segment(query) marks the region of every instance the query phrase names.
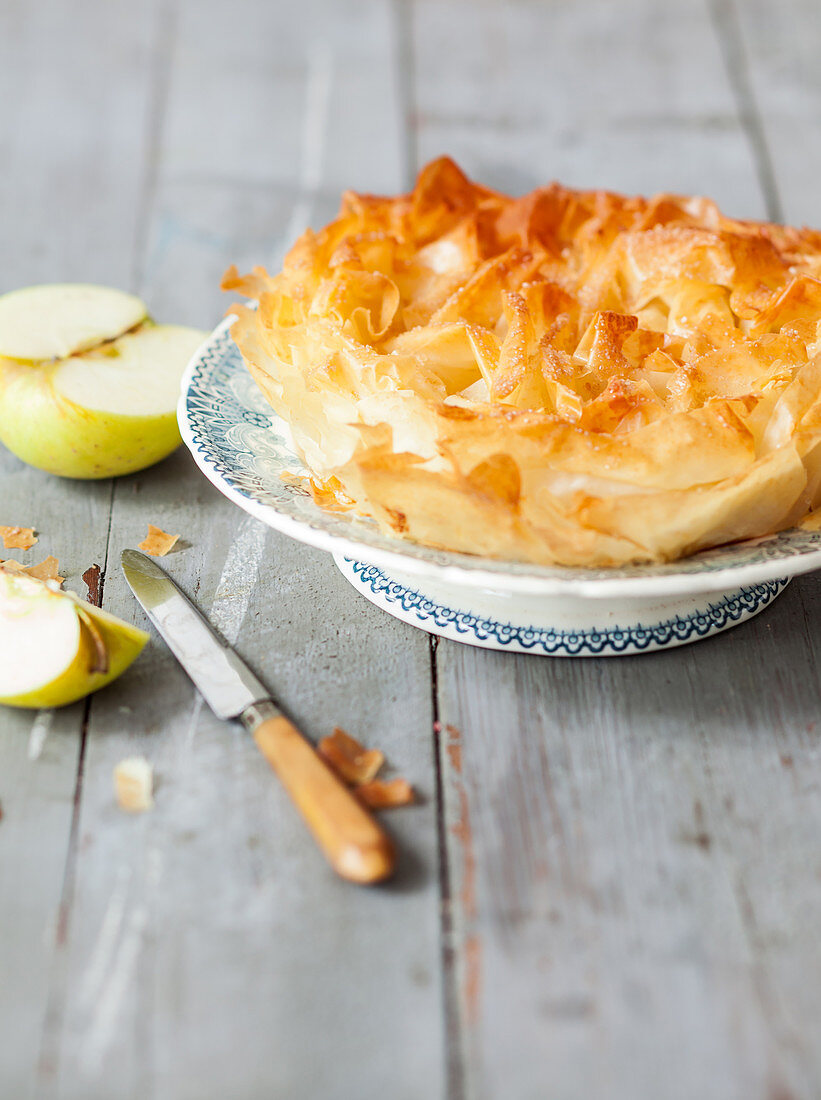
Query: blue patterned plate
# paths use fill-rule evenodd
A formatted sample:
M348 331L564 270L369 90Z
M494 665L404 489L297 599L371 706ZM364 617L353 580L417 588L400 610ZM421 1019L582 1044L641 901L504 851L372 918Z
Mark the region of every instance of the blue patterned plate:
M636 652L693 639L678 627L662 625L681 612L689 622L694 610L712 617L710 634L762 609L786 583L786 578L821 567L821 534L795 529L777 535L719 548L670 564L629 566L608 570L534 566L433 549L384 535L369 519L322 511L305 490L281 475L305 473L293 450L287 425L274 414L246 370L229 333L230 318L220 325L195 355L184 378L178 414L183 438L202 471L225 495L265 523L297 539L333 553L344 572L361 592L393 613L429 630L481 644L540 652L572 652L577 642L532 641L520 631L559 628L599 634L606 629L634 629L650 605L668 616L650 625L661 630L646 646L638 636L625 649L620 640L580 643L579 652ZM431 602L438 609L422 616L371 584L374 574L354 573L343 565L346 558L376 568L382 577ZM497 624L484 641L480 636L486 625L464 630L443 622L449 610ZM704 597L711 593L739 600L741 590L757 592L755 611L746 595L734 620L734 604L712 612L722 601ZM621 607L619 623L601 620L603 605ZM552 616L538 624L532 614L535 599L547 602L540 613ZM591 622L589 613L594 604L600 604ZM507 637L505 626L521 633Z
M671 600L564 600L538 596L501 598L498 594L472 593L467 607L458 589L443 593L426 581L423 592L411 579L403 583L374 566L351 559L335 558L339 568L352 585L374 604L403 621L437 635L482 647L551 656L618 656L638 654L679 646L723 632L763 611L787 586L789 579L769 581L723 595L676 597Z

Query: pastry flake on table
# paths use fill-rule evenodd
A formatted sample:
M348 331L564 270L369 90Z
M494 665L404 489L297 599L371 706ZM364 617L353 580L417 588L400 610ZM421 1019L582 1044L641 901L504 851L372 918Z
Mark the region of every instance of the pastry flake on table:
M178 541L180 536L167 533L160 528L149 523L147 536L138 546L140 550L151 556L165 556L171 551Z

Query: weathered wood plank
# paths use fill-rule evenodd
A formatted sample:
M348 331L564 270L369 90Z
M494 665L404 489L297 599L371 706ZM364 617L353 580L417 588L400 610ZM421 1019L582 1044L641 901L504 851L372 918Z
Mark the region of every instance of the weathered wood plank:
M733 0L709 0L709 6L723 56L725 70L732 87L740 122L752 153L760 188L764 198L764 208L768 219L772 221L783 221L783 210L771 150L763 127L759 104L751 84L749 64L740 26L737 8Z
M117 482L108 560L143 537L148 519L181 534L188 546L168 557L167 566L213 617L307 732L320 737L337 723L385 750L392 764L419 787L422 803L387 819L403 855L396 882L367 892L334 879L250 739L200 706L186 677L156 639L118 692L99 697L91 711L85 765L73 903L67 924L64 1007L47 1036L57 1073L43 1089L67 1100L142 1096L181 1100L249 1096L441 1096L443 1073L435 792L429 650L426 637L388 618L355 595L327 557L268 532L218 495L182 453L152 471ZM297 219L323 221L337 204L339 180L402 187L402 118L395 94L391 8L383 3L311 4L289 28L280 5L237 4L227 21L223 4L187 3L169 21L175 28L166 81L169 98L156 129L158 158L143 289L159 317L208 326L226 305L215 287L226 264L264 262L279 254ZM145 752L158 771L157 808L141 819L125 817L114 806L110 772L118 759L131 752ZM116 568L108 571L105 606L131 620L140 615ZM385 134L378 148L367 139L361 114L364 103ZM352 180L342 133L357 138L359 181Z
M0 1012L5 1040L0 1045L0 1081L12 1096L28 1096L40 1056L43 1025L49 1009L49 990L55 959L55 944L63 935L62 911L69 885L64 876L70 844L85 705L81 703L57 712L1 709L0 720L0 904L3 948L0 952ZM41 531L38 544L27 552L11 551L0 553L31 564L52 553L62 559L68 587L85 594L81 574L91 563L105 561L110 495L109 484L86 486L62 482L27 468L5 453L0 458L0 514L5 522L37 525Z
M129 37L121 36L124 3L26 4L10 0L0 14L0 144L5 168L0 175L0 250L4 259L0 291L31 283L78 279L129 287L143 151L142 122L147 109L146 62L150 46L153 3L131 10ZM3 947L0 951L0 1093L23 1098L33 1093L38 1063L48 1055L42 1048L43 1025L59 999L59 953L71 884L67 872L85 705L81 704L56 712L9 711L0 713L0 935ZM28 468L4 451L0 455L0 522L38 526L41 540L30 552L0 552L31 563L51 552L60 558L70 588L86 594L80 575L91 563L105 561L111 492L111 484L66 482Z
M178 27L167 115L160 139L160 184L145 266L145 294L160 309L175 301L182 320L196 325L219 316L230 303L218 288L226 260L246 269L256 262L278 267L286 250L308 224L319 227L333 217L345 188L393 192L408 182L404 156L404 121L398 116L397 35L390 3L359 0L333 4L312 0L292 12L287 6L244 0L233 5L230 18L219 8L202 17L184 5Z
M602 0L555 0L548 4L416 0L413 8L417 155L421 163L446 151L484 183L519 193L555 178L571 186L599 186L646 194L666 190L697 193L707 190L728 211L740 216L760 215L761 199L752 152L740 138L737 110L719 46L703 3L670 5L660 0L630 0L615 5Z
M460 1021L450 1065L454 1096L576 1099L580 1097L733 1098L813 1097L821 1087L817 1013L808 1003L821 969L815 926L819 910L816 704L819 688L811 616L819 585L807 579L794 585L771 611L734 633L668 654L609 660L551 660L490 653L441 642L437 654L440 751L445 806L452 1003ZM712 194L729 210L754 217L765 214L758 149L751 144L744 82L728 69L721 22L700 5L574 3L471 5L420 2L415 5L414 34L419 158L450 150L478 177L519 191L554 176L571 183L645 192L663 188Z
M815 138L821 106L821 82L816 61L821 37L817 5L803 0L791 0L775 7L753 0L738 5L714 0L718 18L723 21L726 33L735 35L738 63L745 73L752 108L759 123L762 142L773 169L779 216L794 224L821 225L821 214L817 198L817 181L821 165L821 149Z
M0 203L5 214L0 221L0 249L5 261L0 277L0 290L14 289L29 280L102 282L129 288L141 194L144 184L144 155L150 115L149 75L156 28L156 2L143 3L138 12L124 0L112 0L102 6L94 0L46 0L33 6L22 0L5 0L2 9L0 84L3 171L0 175Z
M821 963L816 927L821 895L816 837L819 830L816 633L803 614L817 609L819 583L808 580L788 590L780 605L734 633L668 654L599 661L517 659L450 646L439 648L442 715L460 731L444 730L452 754L462 753L448 780L457 938L462 951L458 975L467 1040L469 1078L478 1095L497 1095L507 1085L516 1096L762 1097L816 1095L821 1072L816 1039L821 1022L813 996ZM485 681L495 685L492 694L477 689Z
M101 700L92 713L83 794L76 896L71 918L69 998L60 1042L62 1095L132 1096L149 1084L159 1098L262 1094L348 1096L352 1087L413 1097L426 1089L436 1096L441 1073L438 968L439 951L427 644L424 640L355 598L327 558L236 518L209 487L176 467L144 487L193 544L167 563L229 634L240 629L238 646L306 731L319 737L337 723L385 749L393 764L417 782L425 803L388 819L404 858L398 882L373 892L354 889L333 877L249 738L200 709L190 685L159 643L135 670L127 693ZM158 769L157 808L141 822L125 818L112 804L111 771L118 758L135 751L146 753ZM116 507L111 546L133 544L145 517L142 503L125 499ZM106 586L110 607L129 613L134 604L114 574Z
M396 886L366 894L333 881L249 741L197 707L190 685L156 642L120 685L98 697L91 712L80 815L73 818L82 707L45 719L4 713L0 722L0 896L5 950L0 953L0 1091L11 1096L36 1094L63 1098L442 1095L443 1063L427 641L353 596L328 559L260 530L220 498L179 454L152 472L119 482L108 548L109 486L66 486L0 457L0 508L44 528L40 546L70 564L73 587L85 566L139 540L149 519L181 531L188 544L167 561L312 734L338 723L381 745L428 801L391 818L407 860ZM47 279L82 278L127 285L135 276L159 318L208 326L226 305L216 288L223 266L276 259L303 223L325 221L345 186L392 190L407 183L408 162L449 151L486 182L520 190L549 178L635 190L707 190L734 214L762 215L762 136L787 218L812 222L817 30L810 4L713 3L710 8L644 2L380 3L239 4L66 5L6 3L0 93L16 108L0 118L0 143L13 170L0 176L5 287ZM438 663L444 827L451 1096L746 1098L815 1097L819 1090L816 924L819 912L816 616L821 587L804 579L754 624L686 651L614 662L538 661L441 644ZM145 751L160 775L155 812L127 819L113 807L110 768L129 751ZM415 64L417 140L407 143L401 126L402 62ZM137 621L139 614L115 570L108 573L106 606ZM408 15L414 40L399 38Z

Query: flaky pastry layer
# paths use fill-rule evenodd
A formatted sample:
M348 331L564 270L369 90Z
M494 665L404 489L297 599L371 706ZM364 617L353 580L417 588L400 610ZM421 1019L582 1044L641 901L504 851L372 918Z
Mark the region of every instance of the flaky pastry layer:
M345 193L338 218L318 233L308 230L292 248L279 275L227 273L222 285L258 299L258 310L240 306L232 332L250 371L273 408L289 423L319 503L371 515L387 532L433 546L515 560L591 567L674 559L706 547L778 531L799 521L821 499L821 233L727 218L709 200L664 194L648 199L551 185L515 199L471 183L451 160L442 158L423 169L412 192L395 198Z

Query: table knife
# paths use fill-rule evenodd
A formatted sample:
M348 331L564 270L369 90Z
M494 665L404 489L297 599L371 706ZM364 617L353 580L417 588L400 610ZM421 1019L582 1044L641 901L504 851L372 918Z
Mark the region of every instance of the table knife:
M279 777L334 870L348 880L364 884L379 882L391 875L395 860L393 844L379 825L272 700L270 693L164 570L143 553L127 548L121 555L123 572L134 595L216 716L221 719L239 718L254 738L259 749Z

